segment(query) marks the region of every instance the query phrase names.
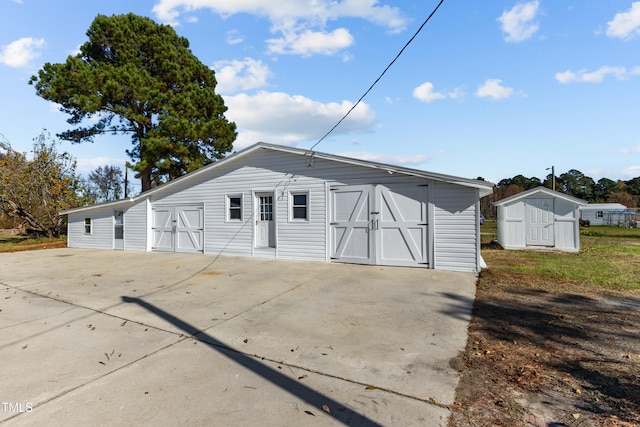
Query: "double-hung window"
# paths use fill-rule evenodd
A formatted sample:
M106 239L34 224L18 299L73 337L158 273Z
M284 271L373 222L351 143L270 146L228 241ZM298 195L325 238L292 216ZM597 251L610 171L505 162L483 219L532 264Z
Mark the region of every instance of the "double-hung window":
M309 218L309 194L306 192L291 192L290 195L290 219L293 221L307 221Z
M91 234L92 232L92 222L91 218L85 218L84 221L84 233L87 234Z
M226 203L227 211L227 221L242 221L242 194L236 194L234 195L227 195Z

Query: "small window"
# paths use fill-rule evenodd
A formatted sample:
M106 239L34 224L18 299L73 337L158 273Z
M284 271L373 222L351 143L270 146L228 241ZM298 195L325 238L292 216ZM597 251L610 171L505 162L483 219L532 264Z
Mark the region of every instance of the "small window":
M92 232L92 223L91 218L85 218L84 221L84 230L85 234L91 234Z
M596 218L603 218L603 211L596 211Z
M291 202L291 220L308 220L308 193L292 193L290 198Z
M227 221L242 221L242 195L233 195L231 196L227 196Z

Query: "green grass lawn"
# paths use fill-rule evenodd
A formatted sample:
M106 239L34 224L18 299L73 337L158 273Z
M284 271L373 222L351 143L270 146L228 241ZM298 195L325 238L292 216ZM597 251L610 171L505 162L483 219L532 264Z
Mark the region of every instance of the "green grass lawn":
M581 250L577 253L567 253L556 251L544 251L522 250L507 251L488 247L482 250L482 254L489 267L493 278L497 283L506 285L509 280L519 286L526 285L550 289L562 286L580 286L613 290L640 290L640 229L629 229L607 226L594 226L581 229ZM497 236L496 222L488 222L481 229L484 244Z

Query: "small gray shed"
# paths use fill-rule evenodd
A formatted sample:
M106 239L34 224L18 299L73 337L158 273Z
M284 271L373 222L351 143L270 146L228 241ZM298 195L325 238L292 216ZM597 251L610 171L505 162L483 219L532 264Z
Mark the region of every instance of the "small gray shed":
M189 174L129 199L64 211L68 216L68 247L148 251L186 252L259 257L263 258L418 267L473 272L479 271L483 263L480 253L479 198L492 193L492 183L317 152L312 155L306 150L270 144L259 143Z
M563 251L576 252L580 250L579 207L587 204L587 202L565 194L553 191L545 187L538 187L495 202L498 212L498 243L506 249L537 249L552 248Z

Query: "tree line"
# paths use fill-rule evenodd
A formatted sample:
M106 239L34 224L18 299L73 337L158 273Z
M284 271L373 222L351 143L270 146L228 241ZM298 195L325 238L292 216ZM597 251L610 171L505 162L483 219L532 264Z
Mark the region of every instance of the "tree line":
M487 217L492 218L496 216L496 211L492 204L497 201L524 191L542 186L550 189L554 188L554 180L556 191L581 199L589 203L619 203L629 208L640 207L640 177L636 177L629 180L613 180L605 177L596 181L592 178L575 169L571 169L566 172L555 176L550 174L543 180L536 177L528 178L522 175L517 175L512 178L501 179L494 188L492 195L486 197L481 200L481 212ZM484 180L481 176L478 180Z

